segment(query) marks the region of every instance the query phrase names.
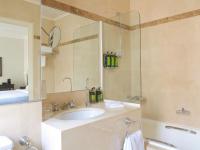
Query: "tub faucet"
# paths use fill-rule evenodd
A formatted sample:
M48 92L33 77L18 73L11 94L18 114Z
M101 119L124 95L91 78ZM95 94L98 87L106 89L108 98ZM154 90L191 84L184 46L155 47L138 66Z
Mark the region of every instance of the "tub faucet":
M190 115L190 111L186 109L183 107L180 109L176 110L176 114L186 115Z

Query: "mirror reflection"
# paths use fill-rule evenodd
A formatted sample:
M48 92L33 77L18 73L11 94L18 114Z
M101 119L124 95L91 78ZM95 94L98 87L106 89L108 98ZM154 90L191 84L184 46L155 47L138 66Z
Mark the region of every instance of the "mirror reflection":
M12 24L10 23L0 22L0 68L1 72L0 81L0 104L12 103L21 102L27 102L29 98L28 84L30 79L28 77L28 72L30 68L28 68L28 47L29 43L28 38L28 28L23 26Z
M71 91L83 90L90 89L93 87L97 87L101 86L100 76L101 72L99 65L100 61L99 38L99 23L92 20L75 15L59 10L45 6L42 6L42 32L41 37L42 41L41 52L41 61L42 79L44 90L44 97L45 99L45 94L52 93Z
M136 103L140 103L142 99L141 86L141 46L140 29L139 27L134 30L132 30L116 26L104 22L103 29L103 53L110 59L117 57L117 65L114 63L112 61L107 65L104 64L104 68L103 72L104 76L104 97L107 99L132 102ZM123 25L127 25L130 27L140 24L140 17L138 11L131 11L127 13L121 13L110 19L115 20Z
M6 104L21 103L40 100L40 60L39 62L40 54L40 20L40 3L31 3L30 1L20 0L15 1L7 0L3 2L4 7L1 7L0 20L0 105Z

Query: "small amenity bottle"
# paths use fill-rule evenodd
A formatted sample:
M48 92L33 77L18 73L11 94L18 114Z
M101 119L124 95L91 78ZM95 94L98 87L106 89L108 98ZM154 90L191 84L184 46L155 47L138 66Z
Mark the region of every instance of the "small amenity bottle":
M115 56L114 65L116 67L118 67L118 59L119 59L116 53L115 52Z
M103 101L103 93L100 87L96 90L96 102L100 102Z
M107 52L106 61L107 59L107 65L105 66L110 67L111 67L111 56L109 52Z
M103 56L103 66L106 67L107 67L107 54L104 53Z
M112 51L110 55L111 59L111 67L115 67L115 56L113 52Z
M90 91L89 89L89 97L90 103L95 103L96 101L96 90L94 86Z

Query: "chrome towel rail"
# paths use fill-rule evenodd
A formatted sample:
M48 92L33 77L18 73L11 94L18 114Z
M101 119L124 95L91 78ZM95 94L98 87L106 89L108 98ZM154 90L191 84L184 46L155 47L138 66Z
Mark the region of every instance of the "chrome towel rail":
M128 126L135 123L137 122L127 117L124 119L124 121L125 125L129 125Z
M172 126L167 125L167 126L164 127L167 129L172 129L181 131L190 133L191 134L197 134L197 132L196 131L184 128L183 128Z
M123 145L124 147L125 140L129 135L130 134L128 130L130 129L128 128L132 125L136 125L135 124L140 122L138 121L130 119L132 118L127 117L125 119L124 117L124 121L123 119L125 126L126 124L126 129L125 134L124 141L122 145L122 148L119 150L123 150ZM141 129L141 124L140 127Z
M164 142L160 140L149 138L145 138L145 140L148 144L150 141L158 143L165 145L169 147L171 147L175 149L176 149L178 148L174 145L166 142Z

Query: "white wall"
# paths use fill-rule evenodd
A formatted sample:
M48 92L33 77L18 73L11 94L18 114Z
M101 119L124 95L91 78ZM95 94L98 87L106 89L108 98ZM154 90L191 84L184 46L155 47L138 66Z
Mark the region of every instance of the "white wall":
M13 84L15 84L15 88L18 88L25 85L24 71L24 40L22 39L9 38L5 37L0 37L0 57L2 57L3 71L2 77L0 77L0 85L3 82L7 81L8 77L9 78L11 79Z
M33 144L39 147L40 147L41 143L41 126L40 126L42 119L42 107L41 102L33 102L31 103L18 104L10 105L1 105L0 108L0 135L2 135L10 137L15 143L15 149L13 150L24 150L23 148L19 146L18 141L20 137L25 135L30 137L30 140L31 138Z

